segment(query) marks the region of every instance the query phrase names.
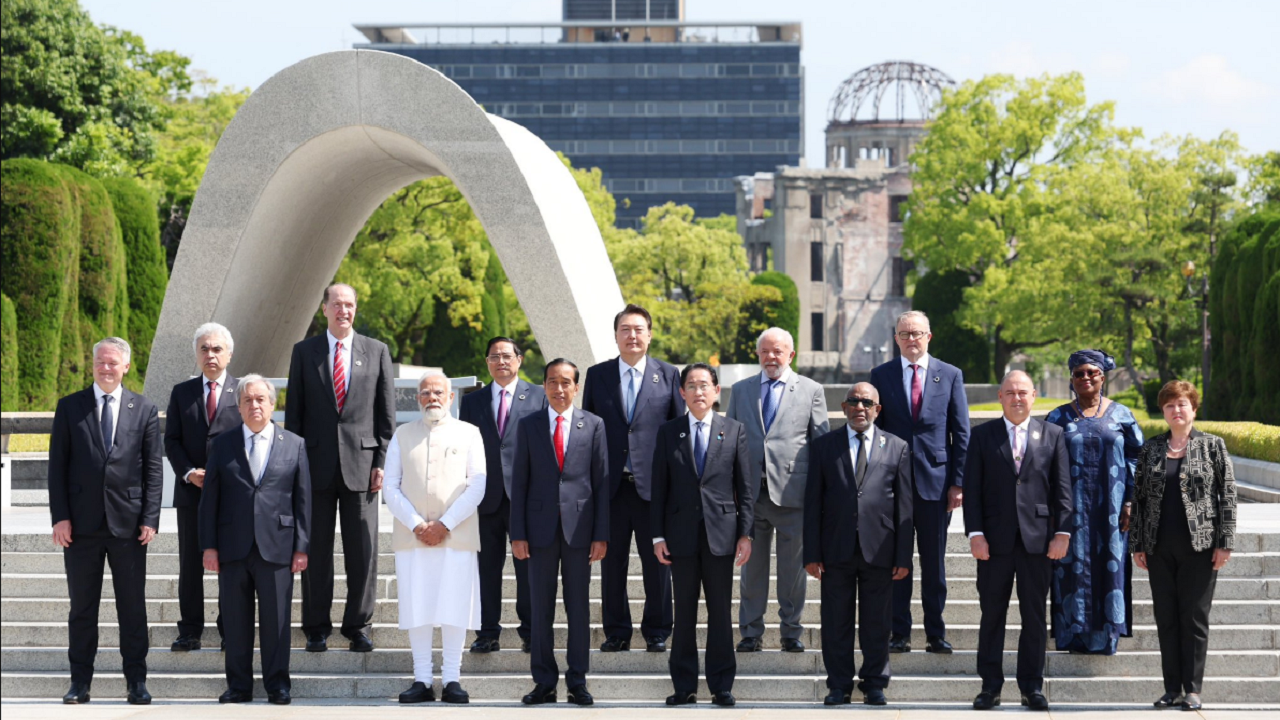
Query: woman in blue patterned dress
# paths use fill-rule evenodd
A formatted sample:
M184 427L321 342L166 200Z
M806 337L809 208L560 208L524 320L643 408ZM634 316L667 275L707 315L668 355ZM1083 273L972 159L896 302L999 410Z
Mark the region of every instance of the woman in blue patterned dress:
M1086 654L1115 654L1119 637L1131 637L1132 625L1131 561L1128 550L1128 536L1134 485L1134 473L1144 438L1130 409L1103 396L1106 373L1116 367L1113 358L1100 350L1082 350L1072 354L1068 362L1075 400L1053 410L1045 421L1064 427L1072 475L1075 523L1068 554L1053 566L1051 622L1057 649Z

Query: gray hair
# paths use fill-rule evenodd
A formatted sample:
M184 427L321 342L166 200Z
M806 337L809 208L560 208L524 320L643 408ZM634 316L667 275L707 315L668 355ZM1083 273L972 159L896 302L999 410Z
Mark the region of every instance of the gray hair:
M897 318L894 325L895 332L904 320L913 319L918 319L924 322L927 331L931 331L931 327L927 316L923 311L915 310L910 310L900 314Z
M346 283L334 282L327 286L324 291L323 296L322 303L325 304L329 303L331 291L340 288L344 288L350 291L354 300L358 301L357 293L354 287Z
M756 350L758 354L766 338L771 335L781 335L790 348L794 351L795 347L793 336L785 329L778 327L770 327L761 333L756 342Z
M103 339L94 344L92 351L92 356L96 359L99 349L105 346L113 347L119 351L123 357L125 363L130 363L131 359L131 348L128 342L121 338L112 336Z
M229 330L224 326L215 322L207 322L198 327L195 331L193 336L192 345L193 352L199 352L198 346L200 339L210 336L215 335L221 336L226 340L228 352L234 352L234 340Z
M446 383L449 387L449 391L452 392L452 386L447 375L440 370L434 369L428 369L419 378L417 386L420 389L425 381L434 377L440 377L445 379Z
M237 390L237 406L241 402L250 385L259 384L264 385L273 407L275 406L277 395L277 389L271 381L261 375L251 373L240 378Z

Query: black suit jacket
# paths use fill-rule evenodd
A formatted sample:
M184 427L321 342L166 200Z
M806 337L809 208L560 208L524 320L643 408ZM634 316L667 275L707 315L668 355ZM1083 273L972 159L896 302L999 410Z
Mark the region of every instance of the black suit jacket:
M240 425L214 439L206 473L205 486L199 509L199 535L202 550L217 549L220 563L245 559L255 544L264 560L278 564L290 564L293 552L308 553L311 497L308 461L302 438L273 424L275 434L261 482L255 486L245 448L245 441Z
M713 555L722 556L735 554L737 538L753 536L755 490L747 446L745 429L742 424L712 412L703 476L698 477L688 416L682 416L663 425L658 431L652 466L650 518L654 538L663 537L672 556L690 556L698 553L698 526L704 523L709 547Z
M202 489L185 481L184 477L191 470L205 468L212 440L223 432L239 427L242 421L238 411L237 398L238 379L228 376L225 385L219 388L220 397L212 425L208 422L204 400L205 377L201 375L177 384L173 388L167 412L164 439L165 454L175 475L173 502L174 507L198 506Z
M94 391L92 386L58 400L50 443L48 482L50 510L53 524L70 519L73 534L95 532L105 524L112 536L120 538L137 537L140 525L159 529L163 476L160 429L156 406L144 397L123 387L112 449L108 456L103 444Z
M645 370L639 386L632 422L628 423L617 357L597 364L588 370L583 393L582 409L601 417L604 422L608 440L610 497L616 494L621 486L626 460L630 457L638 493L642 499L651 500L650 466L658 428L668 421L684 415L686 408L679 391L679 372L674 366L647 355Z
M879 392L883 407L876 421L877 427L905 440L913 451L913 467L916 490L925 500L941 500L950 486L963 486L970 434L969 413L962 371L930 355L927 374L923 378L922 406L919 421L912 419L910 400L904 389L904 373L900 358L895 358L873 369L870 380Z
M1013 553L1016 535L1020 532L1026 552L1033 554L1046 554L1050 540L1057 531L1071 532L1073 507L1069 461L1062 428L1031 417L1029 423L1026 453L1019 473L1015 471L1012 450L1004 419L1000 418L980 425L973 431L968 453L963 508L966 533L983 532L992 555Z
M860 546L864 561L876 567L911 567L914 542L913 509L913 469L911 452L905 441L878 428L872 437L867 469L861 490L857 487L847 428L840 428L818 438L811 446L805 505L803 563L846 562L854 560L854 546Z
M556 528L561 527L565 541L572 547L584 547L595 541L607 542L609 538L608 454L603 423L597 416L574 408L563 472L559 468L553 444L549 413L545 411L528 415L518 423L512 481L510 535L512 541L528 541L531 547L546 547L557 541Z
M546 400L544 388L518 379L509 407L509 415L503 435L499 435L492 404L493 396L493 382L463 396L460 402L460 420L477 426L480 430L486 457L486 492L477 510L482 514L490 514L496 511L505 497L510 497L512 468L516 449L516 427L520 419L532 413L546 410Z
M351 368L347 369L348 385L343 411L339 416L334 392L327 333L300 341L294 346L290 367L285 416L285 428L304 438L310 467L314 469L313 486L316 491L333 491L339 469L346 488L352 491L369 491L371 469L384 467L387 448L396 428L395 413L394 378L389 350L384 343L354 333L351 345Z

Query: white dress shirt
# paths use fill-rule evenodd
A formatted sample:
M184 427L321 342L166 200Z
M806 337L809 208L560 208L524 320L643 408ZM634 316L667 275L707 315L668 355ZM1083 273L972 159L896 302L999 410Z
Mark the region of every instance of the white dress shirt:
M775 413L779 406L784 388L788 384L791 373L789 367L784 367L783 372L777 380L778 385L769 387L768 383L775 382L764 372L760 372L761 384L761 411L763 414L763 400L765 392L772 392L774 396L774 403Z
M266 443L265 457L262 470L263 474L269 462L270 454L274 440L274 423L268 422L261 432L254 434L246 424L242 424L242 433L244 440L244 444L246 455L250 460L250 466L252 462L253 439L255 436L263 439Z
M511 406L515 398L515 390L520 379L516 377L506 386L500 386L496 381L492 383L491 406L491 411L496 424L498 417L498 413L501 406L501 401L502 393L505 392L509 394L508 401L508 412L510 412Z
M694 456L692 448L696 447L694 440L695 435L701 434L704 449L709 453L710 429L712 418L711 416L714 411L708 411L707 417L699 421L692 412L687 412L687 416L689 424L689 431L688 435L691 449L691 453L696 463L696 456ZM652 540L654 545L665 541L665 537L656 537ZM697 428L697 423L702 423L703 427L700 432Z
M913 379L912 372L910 368L911 363L905 356L900 357L903 374L904 394L907 400L909 410L910 410L912 401L912 385ZM925 381L928 371L928 367L930 359L930 355L926 352L915 364L919 367L915 372L919 373L921 378L922 400L923 406L923 400Z
M569 436L571 431L573 407L568 408L563 415L558 414L548 403L547 413L548 412L551 436L553 446L555 441L556 418L563 416L564 420L562 432L563 432L564 449L567 457L567 449L569 445Z
M620 381L623 397L625 398L629 381L629 377L633 372L636 373L636 391L638 396L640 388L640 383L643 379L645 370L647 366L647 355L641 357L638 361L635 366L628 365L620 356L618 361L620 377Z
M1022 457L1019 462L1026 462L1026 450L1029 446L1029 430L1030 416L1020 424L1014 424L1006 417L1001 417L1005 425L1013 457ZM970 532L968 538L984 535L981 531ZM1057 531L1054 535L1072 535L1068 532Z
M851 425L846 425L848 439L849 441L849 450L855 472L858 464L859 441L857 438L857 432L853 429ZM874 447L875 425L872 423L864 433L868 444L866 457L869 462Z
M96 412L100 425L102 419L103 397L109 394L114 399L109 408L112 415L112 445L114 445L114 437L118 428L118 422L122 393L122 385L118 385L112 393L105 393L95 382L93 385L96 403Z
M353 331L348 337L341 341L343 345L342 350L342 356L346 385L349 389L353 372L352 353L352 344L356 334ZM334 356L336 345L339 341L330 331L326 330L329 352L329 360L331 376L332 379L334 366Z
M225 391L225 383L227 374L225 370L212 382L215 382L219 392L215 398L215 408L219 405L220 397ZM201 374L202 390L202 401L201 410L207 409L209 389L209 380L206 375Z

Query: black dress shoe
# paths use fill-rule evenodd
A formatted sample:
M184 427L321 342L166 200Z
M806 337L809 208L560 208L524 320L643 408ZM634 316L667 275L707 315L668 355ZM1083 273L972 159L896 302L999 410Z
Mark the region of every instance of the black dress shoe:
M220 652L225 652L226 650L226 643L225 639L220 639L220 649L219 647Z
M646 650L647 652L656 653L661 653L666 651L666 647L665 640L657 640L647 641Z
M713 694L712 700L711 700L714 705L722 707L732 707L736 705L736 699L730 691L721 691Z
M760 652L762 649L762 640L758 637L744 637L736 647L736 652Z
M801 641L797 639L785 638L781 640L781 649L784 652L799 653L805 652L805 647Z
M252 702L253 697L251 692L244 692L228 689L218 699L219 704L238 703L245 703Z
M523 639L521 646L521 651L526 654L531 654L531 644L529 639Z
M1047 700L1043 694L1039 692L1032 692L1027 694L1023 694L1021 700L1021 704L1031 710L1046 711L1050 708Z
M305 649L308 652L323 652L327 651L327 636L320 634L313 634L308 637ZM225 651L225 643L224 648Z
M371 640L366 633L361 632L349 638L350 642L349 649L352 652L357 652L362 653L367 652L371 652L374 648Z
M400 694L398 699L401 704L410 704L427 702L431 702L435 700L434 690L432 686L416 680L408 689Z
M986 691L981 691L975 698L973 702L973 708L976 710L988 710L1001 704L1001 698L996 694Z
M198 637L190 636L179 636L171 645L171 652L180 652L197 651L201 649L202 643Z
M555 703L557 699L555 686L548 686L540 684L536 684L533 690L522 698L522 703L526 705L537 705L549 703Z
M864 704L876 706L882 706L887 704L887 700L882 688L871 686L864 682L858 684L858 689L864 694Z
M911 648L909 640L907 636L899 635L893 635L890 640L889 649L889 653L905 653L910 652Z
M953 650L952 645L942 637L932 636L927 639L926 652L938 654L952 654Z
M831 689L829 693L824 699L823 703L827 706L833 706L847 704L851 704L851 692L838 689Z
M671 706L676 706L696 703L696 694L691 692L687 693L678 692L671 695L666 698L666 705Z
M80 704L90 702L90 685L82 683L72 682L67 693L63 696L62 701L65 704Z
M132 705L148 705L152 702L152 697L148 691L144 681L137 682L128 684L127 698L127 702Z
M629 640L613 637L607 638L600 648L600 652L614 652L629 651Z
M483 654L500 651L500 644L498 638L478 638L471 644L469 651L472 653Z
M1182 694L1176 691L1171 693L1166 693L1154 702L1154 707L1163 709L1182 705L1183 699Z
M585 685L581 685L574 688L569 688L567 692L567 702L580 706L590 706L594 704L594 698L588 691Z
M291 704L291 696L289 690L281 690L274 693L268 693L268 703L276 705L287 705Z
M445 685L442 692L441 699L444 703L459 704L469 704L469 694L462 689L458 681L451 681Z
M1187 693L1186 697L1182 704L1182 710L1187 711L1196 711L1202 708L1200 697L1198 693Z

